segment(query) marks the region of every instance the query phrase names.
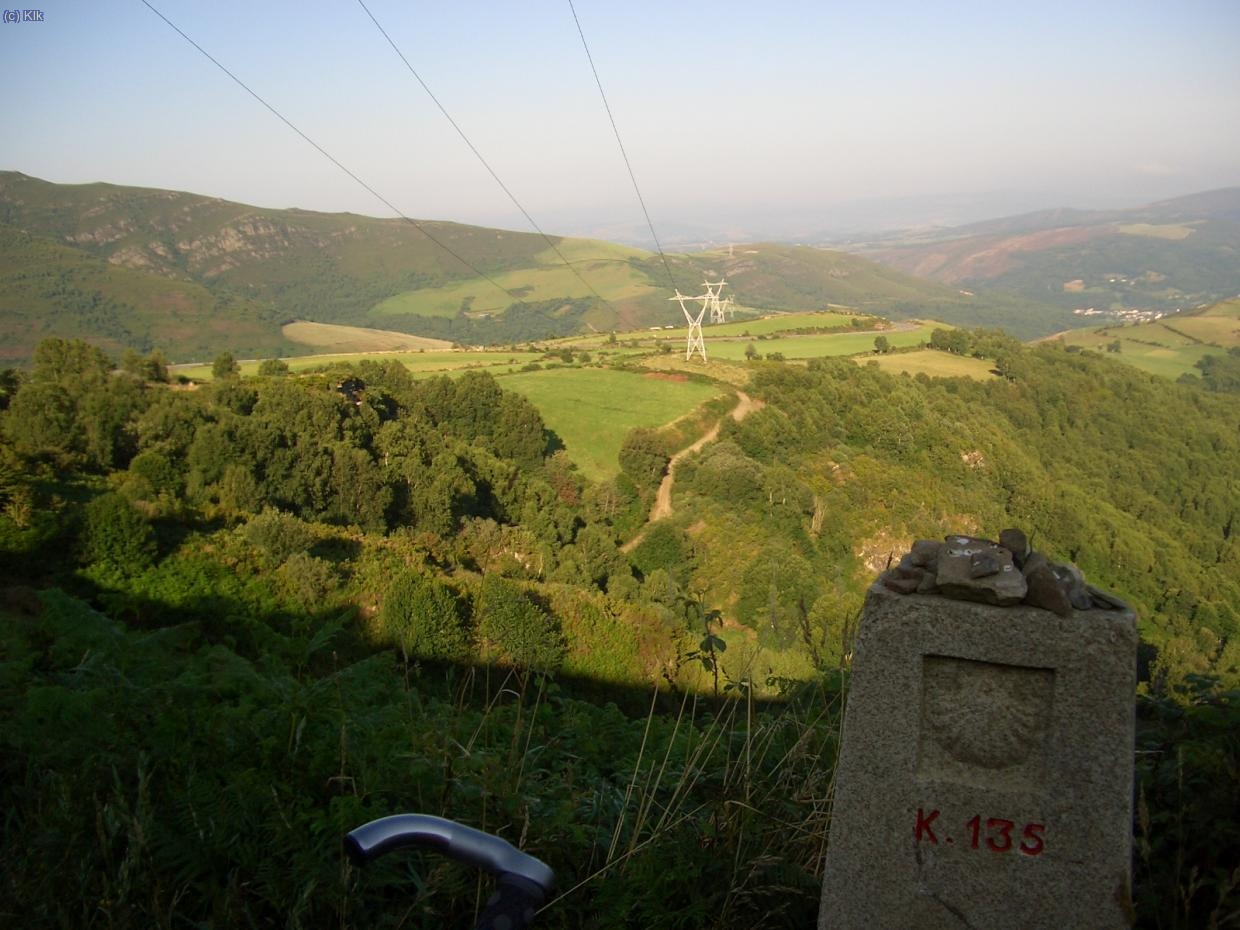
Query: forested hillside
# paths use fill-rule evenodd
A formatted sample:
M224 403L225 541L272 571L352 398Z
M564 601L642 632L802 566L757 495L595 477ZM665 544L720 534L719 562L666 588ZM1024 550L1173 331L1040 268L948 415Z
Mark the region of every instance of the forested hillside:
M267 355L287 352L295 347L281 336L275 311L247 297L215 294L193 281L153 275L122 267L53 240L0 225L0 365L27 364L42 339L89 337L91 342L119 356L127 349L146 353L158 348L180 357L209 357L228 344Z
M989 381L896 379L842 360L813 361L804 369L775 365L758 372L752 388L769 406L741 423L726 425L721 442L707 450L683 474L708 508L724 508L731 519L727 548L735 557L741 540L751 540L765 568L783 609L804 603L791 578L838 597L851 579L840 563L861 575L866 558L872 571L890 552L899 555L913 538L942 536L954 527L993 536L1006 524L1024 527L1043 548L1078 563L1089 578L1129 599L1140 614L1145 640L1161 650L1154 672L1175 688L1195 673L1212 673L1240 685L1240 549L1233 531L1240 504L1240 474L1230 460L1239 454L1240 410L1236 398L1173 386L1120 366L1053 347L1023 350L1010 346L998 349L1001 378ZM778 584L780 571L790 575L787 591ZM788 568L808 555L811 566ZM809 518L808 538L797 538Z
M1240 244L1240 187L1192 194L1123 211L1051 210L908 235L857 246L859 252L902 271L956 286L993 288L1031 300L1066 308L1093 308L1104 311L1131 308L1173 312L1235 296L1240 290L1240 273L1234 260Z
M49 336L86 338L113 351L162 349L175 362L200 361L224 350L246 357L297 352L280 327L299 320L411 333L464 345L484 345L682 322L678 307L668 302L674 290L699 294L703 279L729 278L736 301L749 311L820 309L832 303L894 318L931 317L962 325L996 325L1024 338L1049 334L1073 324L1072 316L1048 304L998 294L961 292L840 251L767 244L735 251L664 256L609 243L432 221L261 208L183 192L99 184L57 185L15 172L0 172L0 268L4 269L0 330L5 360L25 364L37 340Z
M663 430L636 429L620 449L617 477L591 483L573 467L533 405L484 372L414 380L401 364L369 362L296 377L275 366L243 379L223 365L216 383L191 389L170 383L159 356L114 362L82 341L44 341L27 376L6 373L0 401L0 801L6 809L3 916L33 926L441 926L467 922L475 900L474 876L423 857L360 874L343 862L339 837L362 820L414 808L496 831L551 863L568 893L543 915L552 926L810 926L816 909L840 710L860 596L884 563L916 537L1023 527L1039 550L1079 564L1091 581L1134 603L1143 635L1135 898L1141 927L1200 926L1236 908L1240 813L1234 787L1240 660L1240 395L1157 379L1095 354L975 331L943 335L942 350L988 358L999 377L981 380L894 376L847 359L749 362L747 391L766 405L678 464L671 517L644 525L668 460L729 408L718 400Z

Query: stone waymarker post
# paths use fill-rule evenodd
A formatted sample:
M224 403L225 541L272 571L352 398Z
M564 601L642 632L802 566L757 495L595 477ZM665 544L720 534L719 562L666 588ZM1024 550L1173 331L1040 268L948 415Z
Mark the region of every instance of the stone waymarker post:
M1075 567L1054 565L1005 531L1003 546L967 537L948 537L946 544L920 541L898 567L884 574L868 593L855 649L818 930L1051 930L1096 930L1129 927L1136 636L1135 615L1115 598L1087 586Z

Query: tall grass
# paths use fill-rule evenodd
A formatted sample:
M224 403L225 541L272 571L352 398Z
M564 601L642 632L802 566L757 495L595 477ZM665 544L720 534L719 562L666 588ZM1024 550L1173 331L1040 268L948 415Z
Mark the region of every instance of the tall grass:
M427 852L388 856L362 871L348 864L341 847L342 834L369 819L405 810L441 815L498 834L548 862L559 874L561 890L537 918L545 927L810 927L816 919L847 676L835 671L789 689L779 701L759 701L743 673L722 700L681 692L594 687L502 668L420 664L372 651L345 629L307 643L272 629L251 648L205 639L194 624L151 630L127 630L65 595L51 594L37 615L5 616L0 628L0 797L5 839L0 854L0 924L37 927L182 928L189 926L395 928L468 926L489 885L475 871ZM1227 929L1237 926L1240 835L1240 730L1235 699L1214 693L1189 706L1143 698L1140 713L1134 902L1139 927ZM225 616L218 628L243 645L238 619Z

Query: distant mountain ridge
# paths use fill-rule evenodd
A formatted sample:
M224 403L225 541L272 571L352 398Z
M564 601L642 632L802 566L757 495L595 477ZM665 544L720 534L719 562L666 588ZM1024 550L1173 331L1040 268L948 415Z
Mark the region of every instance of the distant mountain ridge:
M0 337L5 363L23 362L42 335L81 336L110 349L160 347L176 361L201 359L226 349L249 357L306 351L283 337L280 325L296 320L355 325L445 339L462 344L491 344L678 322L679 311L667 302L674 288L696 294L704 277L727 276L739 303L756 308L803 310L838 304L895 317L933 317L955 323L1001 325L1026 338L1070 326L1071 318L1052 308L1002 296L969 294L843 252L775 244L667 257L672 281L658 255L597 240L551 237L555 251L541 235L437 221L417 223L467 263L468 267L406 220L256 207L191 193L97 183L62 186L13 171L0 174Z
M1240 293L1240 186L1187 195L1124 210L1047 210L954 227L853 243L849 250L910 273L957 286L993 288L1062 307L1130 308L1168 311L1205 304Z

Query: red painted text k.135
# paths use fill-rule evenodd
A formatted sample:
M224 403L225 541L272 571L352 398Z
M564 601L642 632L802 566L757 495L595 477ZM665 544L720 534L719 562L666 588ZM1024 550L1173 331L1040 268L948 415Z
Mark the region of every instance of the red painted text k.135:
M1043 854L1045 847L1045 824L1028 822L1016 833L1017 823L1009 819L997 817L984 817L980 814L976 814L963 823L963 833L954 836L946 831L950 828L940 820L941 812L937 808L927 811L918 807L914 831L915 842L935 845L960 846L971 849L986 849L994 853L1006 853L1014 850L1028 856L1037 856Z

